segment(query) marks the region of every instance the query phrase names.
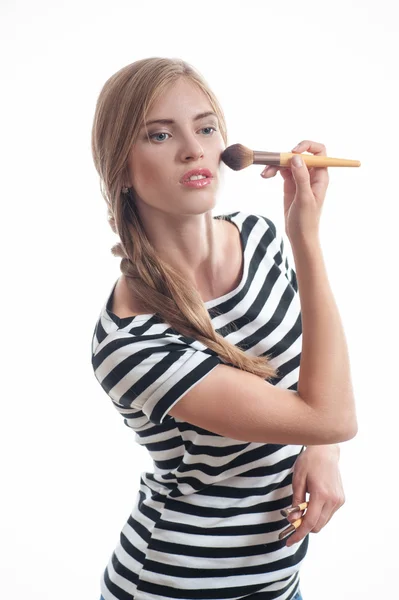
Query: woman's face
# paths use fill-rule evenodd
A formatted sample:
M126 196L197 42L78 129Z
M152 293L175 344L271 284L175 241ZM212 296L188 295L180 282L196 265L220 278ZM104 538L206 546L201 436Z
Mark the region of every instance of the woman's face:
M198 114L213 111L208 99L201 90L188 81L182 78L170 87L154 105L147 115L146 122L158 119L174 120L174 123L155 123L147 125L149 140L144 125L130 152L128 163L130 180L129 185L133 187L139 202L169 214L182 215L199 214L210 210L215 206L217 188L219 183L219 172L220 158L225 146L219 127L217 116L213 114L195 119ZM201 188L185 187L181 182L182 176L188 171L197 168L206 168L210 170L213 178L208 185Z

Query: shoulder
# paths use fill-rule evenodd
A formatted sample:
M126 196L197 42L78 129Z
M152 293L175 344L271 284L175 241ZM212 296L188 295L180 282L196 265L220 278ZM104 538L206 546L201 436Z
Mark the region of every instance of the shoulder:
M121 275L115 286L111 302L111 310L118 318L126 318L146 314L144 309L141 308L137 299L128 286L125 276Z
M196 340L175 334L163 328L160 332L141 332L139 336L127 331L118 330L110 333L93 349L92 362L95 377L118 409L126 416L126 410L131 408L137 411L142 411L151 422L159 424L168 417L169 409L193 386L223 361L215 353Z
M271 229L275 234L276 230L276 226L272 219L262 214L258 213L248 213L244 211L238 211L233 213L229 213L225 215L222 215L222 217L230 219L234 221L251 224L255 224L258 223L266 227Z
M270 230L274 236L276 236L278 232L275 223L269 218L263 215L257 214L252 214L254 215L250 215L253 217L264 226L266 227L266 229Z
M235 211L235 212L218 215L215 218L222 220L231 221L235 223L240 229L250 231L256 226L264 230L269 230L273 236L278 237L279 235L279 228L275 224L273 220L263 214L255 213L249 213L242 211Z

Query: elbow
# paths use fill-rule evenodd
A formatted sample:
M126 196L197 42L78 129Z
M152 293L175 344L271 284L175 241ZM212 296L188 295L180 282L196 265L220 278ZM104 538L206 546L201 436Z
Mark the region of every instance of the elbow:
M354 438L358 432L358 426L356 416L352 415L350 417L344 418L342 417L338 422L336 418L334 420L328 419L324 422L324 426L320 430L320 436L322 440L316 443L323 444L334 444L344 442Z
M348 417L342 419L337 427L336 433L339 438L336 442L343 442L348 441L356 436L358 432L358 425L356 415L351 415Z
M344 442L354 438L357 435L358 431L358 424L356 418L349 423L348 425L348 422L342 430L342 437L340 441Z
M344 442L354 438L357 434L358 430L357 427L357 423L353 423L349 425L346 423L344 426L341 422L338 427L331 427L331 425L326 429L325 429L323 434L320 434L320 439L316 441L309 442L309 444L335 444Z
M358 425L355 404L353 394L348 401L348 407L338 416L337 412L334 416L334 425L330 430L331 437L335 437L335 441L329 443L338 443L348 441L354 438L358 432ZM332 418L331 413L330 414L330 418Z

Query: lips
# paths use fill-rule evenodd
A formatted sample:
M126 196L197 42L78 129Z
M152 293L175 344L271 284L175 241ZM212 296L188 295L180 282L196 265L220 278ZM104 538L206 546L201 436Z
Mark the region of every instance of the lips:
M180 183L184 182L182 181L187 181L191 176L196 175L203 175L207 177L208 178L213 178L212 174L209 169L202 168L200 169L196 169L189 171L184 174L180 180Z

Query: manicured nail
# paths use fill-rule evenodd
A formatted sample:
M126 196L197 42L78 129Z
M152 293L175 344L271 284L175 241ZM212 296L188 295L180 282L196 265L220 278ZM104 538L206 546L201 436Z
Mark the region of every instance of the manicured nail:
M302 167L303 163L302 158L298 155L294 155L296 156L292 157L291 162L296 168Z

